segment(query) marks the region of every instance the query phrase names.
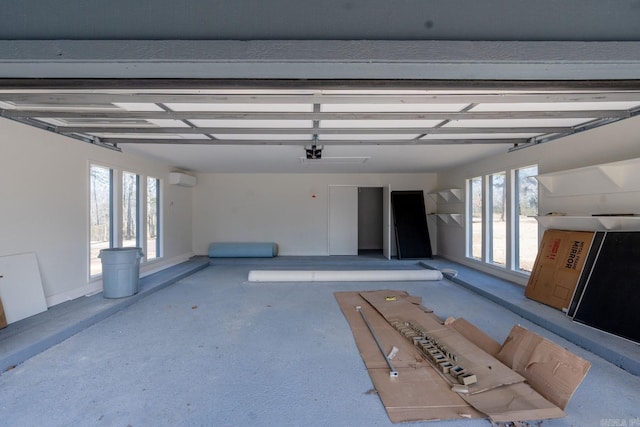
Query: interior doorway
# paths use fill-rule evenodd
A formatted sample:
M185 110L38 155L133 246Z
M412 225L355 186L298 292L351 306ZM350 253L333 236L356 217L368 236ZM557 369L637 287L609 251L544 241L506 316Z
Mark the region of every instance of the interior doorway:
M356 255L368 253L381 254L384 258L391 259L393 239L391 233L390 186L329 185L328 248L328 255Z
M358 187L358 255L382 255L383 251L383 187Z

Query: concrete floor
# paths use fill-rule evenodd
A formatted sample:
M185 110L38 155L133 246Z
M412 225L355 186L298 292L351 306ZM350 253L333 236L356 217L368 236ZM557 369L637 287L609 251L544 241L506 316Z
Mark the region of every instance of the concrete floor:
M152 294L0 375L0 425L8 426L391 426L384 409L375 393L348 326L333 296L333 291L400 289L423 297L423 304L435 310L440 317L464 317L501 342L514 324L521 324L589 360L594 365L566 409L567 418L542 422L542 426L640 425L640 379L467 289L449 281L378 283L247 283L247 273L257 265L231 262L214 265ZM332 260L325 262L321 268L389 268L390 263L373 260L352 264ZM487 420L460 420L452 422L409 423L418 426L489 426ZM412 268L409 263L391 262L392 267ZM260 261L257 268L274 265ZM300 262L299 268L310 267Z

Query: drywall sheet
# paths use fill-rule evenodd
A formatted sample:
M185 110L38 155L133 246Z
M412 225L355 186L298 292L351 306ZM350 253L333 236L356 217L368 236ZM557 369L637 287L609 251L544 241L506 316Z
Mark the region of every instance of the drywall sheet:
M640 343L640 311L637 306L640 299L640 232L607 232L583 293L579 301L574 320L633 341Z
M0 257L0 297L2 300L6 318L8 324L15 322L47 310L46 300L42 286L40 273L35 253L24 254Z
M376 390L392 422L398 422L468 418L484 418L485 416L466 403L459 395L450 391L451 387L418 352L415 347L404 338L372 307L356 292L336 292L335 297L352 330L355 341ZM394 346L399 349L393 363L399 373L398 378L391 378L387 364L355 306L361 306L384 349L390 351Z
M546 230L541 241L536 260L525 291L525 296L560 310L569 306L581 274L594 237L594 232Z
M520 326L515 325L506 339L497 357L504 363L525 377L528 383L544 397L562 409L564 409L589 370L591 363L548 340Z
M432 253L424 203L424 196L422 191L391 191L391 201L393 213L394 228L396 234L397 254L399 259L428 258L432 258Z

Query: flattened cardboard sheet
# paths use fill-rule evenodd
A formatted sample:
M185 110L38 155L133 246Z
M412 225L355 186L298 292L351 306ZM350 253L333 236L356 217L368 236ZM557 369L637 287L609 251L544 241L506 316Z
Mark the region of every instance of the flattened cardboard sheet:
M516 324L511 331L498 355L500 360L525 377L528 383L543 396L563 410L589 370L591 363L554 343Z
M380 398L384 404L391 422L422 421L429 421L464 418L485 418L485 415L477 411L457 395L451 392L448 386L443 386L443 381L433 368L426 366L417 366L413 368L398 368L399 378L390 378L388 370L380 369L369 370L369 372ZM428 398L428 413L425 407L425 402Z
M398 336L394 328L371 306L355 292L340 292L335 294L337 300L343 312L351 327L357 345L366 367L370 369L384 369L389 376L388 366L370 333L360 314L354 307L359 306L374 330L383 347L388 355L394 346L401 349L393 360L394 367L399 368L415 365L416 359L420 360L420 356L414 353L413 346L406 340Z
M461 366L468 372L477 375L478 382L468 388L471 395L505 385L524 381L524 377L514 371L467 339L455 329L441 323L430 313L425 313L416 306L408 302L399 296L394 300L389 300L385 297L391 291L377 291L361 292L360 295L370 303L388 321L392 319L398 319L404 322L409 321L417 324L431 336L455 355L457 359L457 364ZM452 384L457 384L456 380L447 375L443 376Z
M487 353L495 357L503 346L484 332L463 318L457 318L448 325L457 331L467 339L474 343L477 346Z
M422 326L428 330L433 331L446 328L441 319L430 310L426 312L423 310L410 299L405 298L408 294L404 291L392 290L381 290L377 291L370 291L360 292L360 295L370 304L388 321L391 319L416 320L420 320Z
M481 408L493 422L509 422L527 420L535 420L557 418L565 417L566 415L562 410L547 400L528 385L524 383L517 383L496 388L485 392L472 395L462 395L465 400L476 408Z
M441 377L429 363L425 361L412 344L398 333L387 321L356 292L335 292L335 297L352 330L355 341L375 387L391 421L398 422L468 418L485 418L485 415L474 409L457 394L450 390L451 386ZM388 366L360 315L354 307L360 306L385 350L396 346L399 350L392 362L400 374L397 378L390 378Z
M399 320L409 317L412 321L421 322L421 327L427 324L434 328L429 334L443 341L455 336L456 350L469 356L471 349L476 352L467 363L492 361L490 366L504 366L498 359L485 352L481 348L450 325L443 325L435 314L424 311L416 300L403 291L385 290L366 292L336 292L335 297L351 327L356 343L378 393L392 422L480 418L488 417L495 422L505 422L559 418L566 415L561 409L524 382L524 377L515 372L505 374L497 372L510 381L520 377L520 381L496 386L483 390L469 388L470 394L457 394L451 390L451 383L446 380L446 376L427 362L417 348L390 325L384 314ZM400 350L393 362L399 374L398 378L390 378L388 366L355 306L360 306L385 349L395 346ZM495 343L471 324L463 320L457 326L471 335L476 334L490 344L484 346L495 349ZM485 384L496 383L495 379L485 377L484 373L478 376ZM370 301L382 306L382 311Z

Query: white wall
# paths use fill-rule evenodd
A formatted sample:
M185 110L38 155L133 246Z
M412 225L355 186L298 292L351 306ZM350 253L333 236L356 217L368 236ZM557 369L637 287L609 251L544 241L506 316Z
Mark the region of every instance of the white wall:
M88 283L88 214L89 162L95 162L113 167L156 177L162 180L164 204L162 210L164 229L164 260L141 267L143 272L186 258L191 254L191 229L192 189L167 185L169 167L135 156L95 146L0 118L0 256L31 252L36 252L47 303L51 305L101 289L101 281Z
M438 174L438 188L465 188L465 180L478 176L534 164L539 164L539 173L546 173L586 166L640 157L640 116L557 140L509 153L505 150L505 154L488 158ZM438 254L446 258L475 267L520 283L526 283L526 277L505 273L502 269L483 265L465 257L465 231L463 227L438 224ZM574 210L573 204L579 202L569 197L565 201L564 212L570 212ZM545 192L540 190L539 209L541 214L545 212ZM464 213L464 202L455 205L459 213ZM636 206L640 206L640 200L638 200ZM556 205L553 210L559 210ZM452 208L453 204L446 207Z
M216 241L276 241L281 255L328 255L328 185L380 186L390 185L392 190L422 190L426 193L434 189L436 184L436 174L200 174L194 193L193 247L196 254L206 254L210 243ZM430 203L429 197L425 197L426 203ZM433 208L427 205L427 211Z

